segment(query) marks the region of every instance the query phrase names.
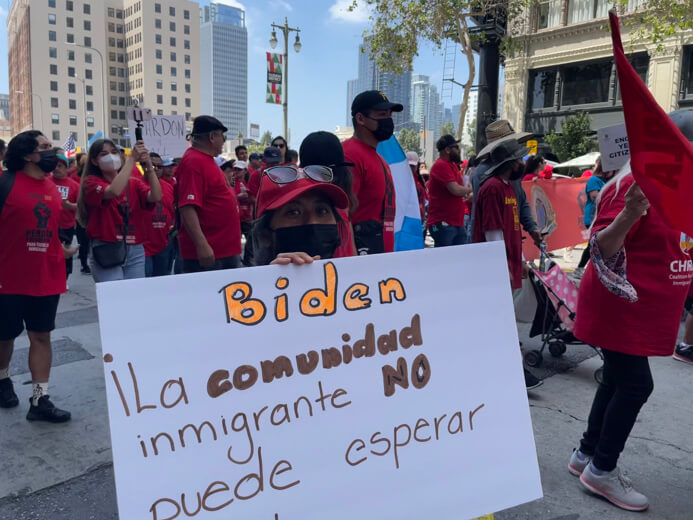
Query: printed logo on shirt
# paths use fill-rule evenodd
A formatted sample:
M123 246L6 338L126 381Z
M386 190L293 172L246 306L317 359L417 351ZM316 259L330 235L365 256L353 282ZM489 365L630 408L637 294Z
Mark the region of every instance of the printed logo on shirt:
M100 193L103 189L103 187L101 185L97 185L96 188L97 193Z
M61 198L64 200L67 200L69 195L69 187L67 186L57 186L58 189L61 194Z
M33 210L33 212L37 219L37 229L43 229L47 228L49 219L51 214L51 210L45 203L41 202L37 202Z
M46 252L48 248L53 235L52 231L47 229L49 220L51 215L51 209L44 202L40 201L34 206L33 213L37 220L36 229L27 229L26 234L27 250L34 252Z
M687 254L691 254L693 247L693 237L685 233L681 233L680 245L682 252Z
M195 200L195 196L194 194L191 194L187 195L187 200Z

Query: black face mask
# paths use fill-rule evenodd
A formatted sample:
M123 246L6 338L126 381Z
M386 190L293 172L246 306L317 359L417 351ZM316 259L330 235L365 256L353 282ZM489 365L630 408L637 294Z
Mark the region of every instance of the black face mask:
M377 121L378 125L377 129L373 133L376 139L380 142L385 141L391 138L394 133L394 122L392 118L378 119L368 118Z
M338 228L336 224L309 224L307 225L279 228L274 230L275 244L275 256L281 253L300 252L304 252L311 256L319 255L321 259L327 259L332 258L337 247L342 243L338 232Z
M47 173L54 171L57 166L58 162L58 158L56 152L52 150L39 151L40 157L40 161L36 164L41 170Z

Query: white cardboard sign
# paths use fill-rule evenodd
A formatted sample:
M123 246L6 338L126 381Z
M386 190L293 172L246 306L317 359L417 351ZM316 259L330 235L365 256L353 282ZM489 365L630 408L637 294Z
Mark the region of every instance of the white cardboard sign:
M237 518L260 520L348 519L411 520L425 518L466 520L542 497L542 493L503 245L493 243L322 261L309 266L272 266L96 284L120 519L172 520L190 518L206 520ZM458 276L460 264L476 275Z
M145 145L150 152L155 152L164 157L172 157L170 158L182 157L188 146L186 138L186 131L184 117L181 115L152 115L150 120L146 120L142 122L142 134ZM135 143L135 134L136 122L128 119L129 133L132 145Z
M597 130L602 167L604 171L618 170L630 159L630 153L627 132L624 124L614 126L602 128Z

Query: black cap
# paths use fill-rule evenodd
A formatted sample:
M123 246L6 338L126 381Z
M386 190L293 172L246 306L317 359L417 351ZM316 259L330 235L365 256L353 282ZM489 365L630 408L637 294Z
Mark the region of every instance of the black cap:
M438 152L442 151L446 148L455 144L459 144L461 140L456 140L453 136L448 134L449 135L444 135L439 138L436 145Z
M217 119L211 116L201 115L194 118L193 127L191 135L199 135L217 131L227 132L227 128Z
M313 165L319 165L331 167L348 166L353 166L353 163L346 163L344 159L344 154L342 146L337 136L329 132L322 131L312 133L305 137L300 147L299 153L302 167Z
M262 155L258 153L254 152L249 155L249 160L258 159L262 159Z
M267 165L276 165L281 163L282 159L281 152L279 148L271 146L264 149L263 159Z
M354 99L351 106L351 111L352 117L358 113L365 113L371 110L391 110L394 112L401 112L404 108L402 104L394 103L390 102L387 97L383 92L376 90L370 90L359 93Z

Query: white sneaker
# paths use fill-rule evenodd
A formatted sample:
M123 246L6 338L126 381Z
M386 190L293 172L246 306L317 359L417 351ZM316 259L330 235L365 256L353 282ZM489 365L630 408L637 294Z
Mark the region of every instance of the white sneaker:
M582 453L579 449L575 449L570 459L568 468L570 473L575 476L580 476L591 461L592 457L589 456Z
M612 471L604 473L600 475L595 474L593 464L591 463L583 470L580 480L583 486L591 492L605 498L613 504L623 509L631 511L643 511L648 508L649 504L646 496L634 490L631 482L627 477L623 475L618 467Z

